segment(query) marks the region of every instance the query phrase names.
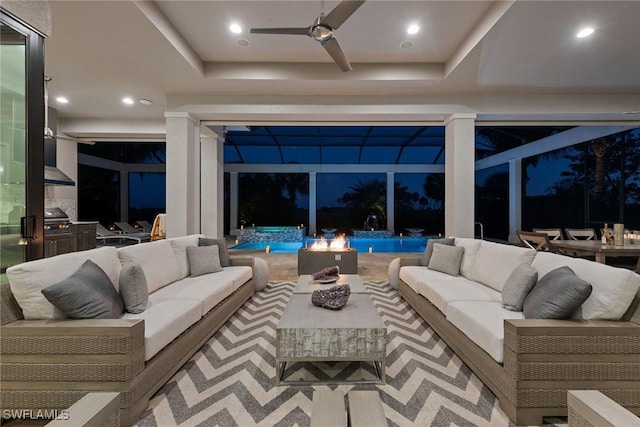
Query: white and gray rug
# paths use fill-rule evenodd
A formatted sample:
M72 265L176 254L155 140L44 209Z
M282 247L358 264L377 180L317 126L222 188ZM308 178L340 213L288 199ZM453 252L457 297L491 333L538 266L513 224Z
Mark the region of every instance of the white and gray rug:
M138 423L139 427L156 426L309 426L313 390L324 386L275 386L275 328L295 285L290 282L269 283L266 290L257 294L244 305L182 369L159 391ZM386 385L343 385L330 387L346 392L351 389L379 391L389 426L507 426L512 425L498 407L497 399L386 282L369 282L364 283L388 328ZM296 364L288 368L287 375L309 378L352 378L367 374L368 365L357 363L317 363L311 364ZM551 420L566 423L565 419Z

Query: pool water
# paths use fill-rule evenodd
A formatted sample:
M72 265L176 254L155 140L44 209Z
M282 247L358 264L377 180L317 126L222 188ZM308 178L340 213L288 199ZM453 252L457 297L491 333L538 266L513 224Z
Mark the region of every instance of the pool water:
M393 237L391 238L380 238L376 239L362 238L349 238L349 247L354 248L359 252L364 253L369 252L369 247L374 252L394 253L395 252L424 252L428 238L409 238ZM314 239L308 239L307 243L301 242L245 242L230 247L230 249L253 250L266 250L266 246L269 245L271 253L296 253L300 248L311 245Z

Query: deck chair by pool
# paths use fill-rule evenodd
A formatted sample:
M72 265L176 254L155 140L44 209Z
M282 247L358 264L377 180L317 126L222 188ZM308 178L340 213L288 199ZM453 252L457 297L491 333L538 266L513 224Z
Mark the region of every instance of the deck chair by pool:
M121 230L125 233L129 235L139 237L148 240L150 240L150 233L148 232L143 232L136 229L132 226L126 222L115 222L114 224Z
M101 224L97 224L96 233L96 240L103 244L107 244L107 242L116 242L120 243L127 240L131 241L135 241L136 243L140 243L145 240L149 240L139 236L135 236L128 234L118 234L108 229Z
M141 228L142 229L138 229L138 233L141 230L145 232L149 232L150 233L152 229L152 224L147 221L143 220L139 221L136 221L136 222Z

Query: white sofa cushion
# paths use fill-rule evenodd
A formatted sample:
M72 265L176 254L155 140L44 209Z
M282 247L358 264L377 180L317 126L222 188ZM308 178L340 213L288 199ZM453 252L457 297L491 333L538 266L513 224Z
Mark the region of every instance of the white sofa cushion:
M42 289L66 279L79 269L86 260L90 259L106 273L114 287L118 290L118 280L121 268L121 264L118 258L117 250L113 247L102 247L94 249L60 255L54 257L31 261L13 266L8 268L6 272L13 295L20 306L26 319L59 319L66 318L65 314L50 303L41 292Z
M231 267L224 267L224 272L228 272L233 279L234 291L248 281L252 279L253 271L251 267L247 266L233 266Z
M174 252L180 268L180 278L184 278L190 275L190 270L188 261L186 248L190 246L198 246L198 239L205 236L202 233L174 238L167 239L169 242Z
M533 249L485 241L481 241L480 246L475 258L470 279L482 283L495 289L501 291L506 281L514 270L521 264L525 263L531 264L537 252Z
M169 241L165 240L138 244L118 249L118 255L122 263L129 262L134 262L138 264L142 267L147 283L148 289L150 294L168 284L180 279L181 275L180 265Z
M577 310L574 315L578 319L590 319L619 320L629 307L640 286L640 275L626 269L613 267L583 259L570 257L546 252L539 252L533 261L532 266L538 273L539 277L542 277L552 270L562 266L567 266L572 269L577 276L592 285L592 293L582 305L581 310Z
M516 312L507 310L502 307L500 302L471 301L456 301L449 304L447 309L446 316L447 320L462 332L477 345L490 355L497 363L502 363L504 358L504 320L509 319L523 319L523 312Z
M442 313L446 313L449 304L456 301L477 301L494 302L501 301L501 294L493 289L484 285L469 280L460 276L453 276L435 271L427 271L422 276L420 281L417 285L417 292L426 298L439 309Z
M143 319L145 322L145 361L149 360L183 332L201 318L201 302L195 299L184 299L164 300L157 298L155 293L150 296L147 308L143 313L126 313L121 317L124 319Z
M481 240L474 239L470 238L461 238L455 237L455 246L461 246L465 248L460 267L460 275L472 280L472 271L476 255L479 249Z
M429 271L427 267L421 266L402 266L399 271L399 278L409 286L414 292L418 293L418 284L424 281L425 272ZM438 272L433 271L434 274Z
M199 301L201 306L200 314L203 316L230 294L234 292L234 281L235 273L226 269L220 272L191 277L191 276L166 286L153 293L155 300L180 300L185 299L189 300L193 299Z

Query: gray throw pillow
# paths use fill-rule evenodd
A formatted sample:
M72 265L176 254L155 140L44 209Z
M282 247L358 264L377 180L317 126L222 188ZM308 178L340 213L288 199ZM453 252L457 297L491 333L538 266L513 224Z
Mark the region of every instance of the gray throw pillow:
M220 262L222 267L227 267L231 266L231 261L226 242L224 239L203 238L199 238L198 246L206 246L217 245L219 249L219 256Z
M525 300L523 307L524 318L557 319L565 319L570 318L573 314L591 294L592 290L591 284L577 277L573 271L567 266L563 266L551 271L542 277L538 283L533 288Z
M78 270L69 277L55 284L45 288L41 292L48 301L71 318L83 319L92 318L104 318L109 319L118 318L124 310L122 299L107 275L97 264L90 260L86 260Z
M433 246L435 243L453 246L455 242L455 238L444 238L440 239L428 239L425 250L422 255L420 259L420 265L424 266L428 266L433 252Z
M518 312L522 311L524 302L532 288L536 285L538 274L536 270L531 267L528 263L523 263L518 266L510 275L506 281L501 291L502 297L502 305L505 309Z
M119 289L126 311L130 313L141 313L147 308L149 294L148 291L146 278L143 269L139 264L132 262L125 262L122 267L119 278Z
M428 267L429 269L434 270L458 277L464 251L464 247L460 246L453 246L436 243L433 246L433 252Z
M191 276L199 276L205 274L218 272L222 270L219 254L219 249L217 245L213 245L209 246L198 246L200 247L191 246L187 247L187 253Z

